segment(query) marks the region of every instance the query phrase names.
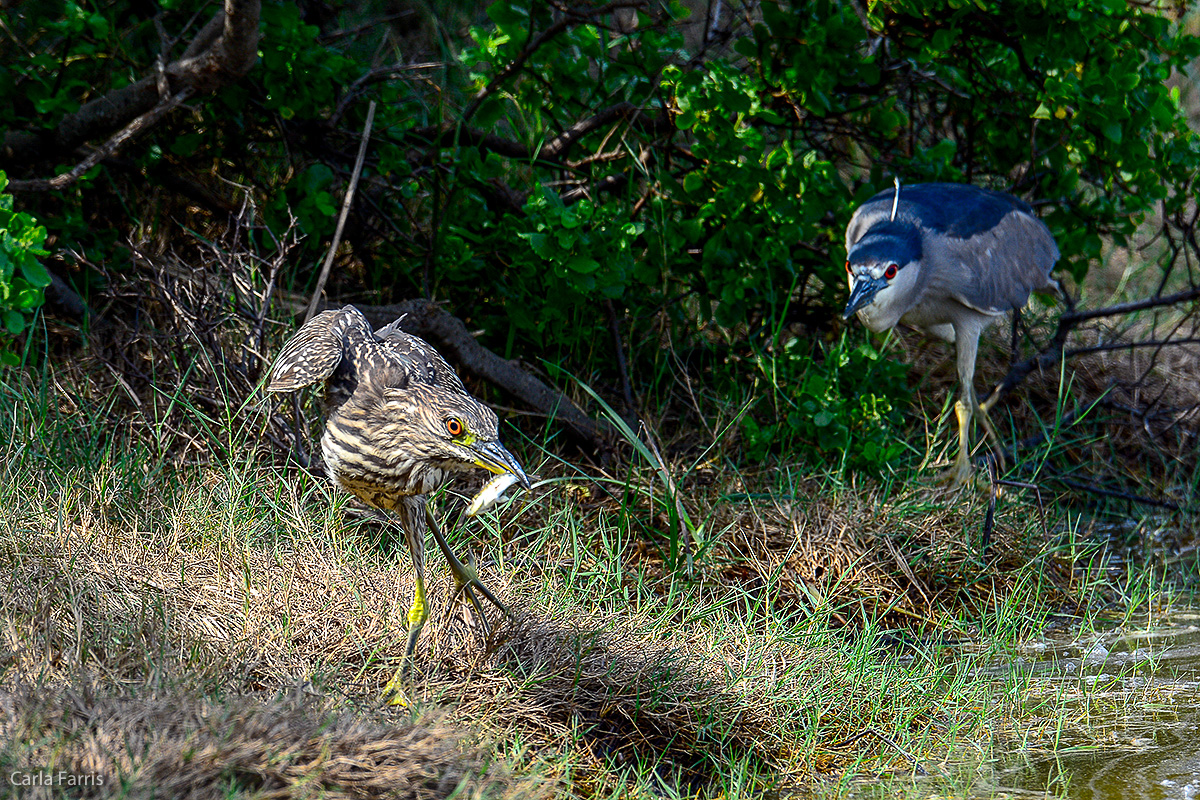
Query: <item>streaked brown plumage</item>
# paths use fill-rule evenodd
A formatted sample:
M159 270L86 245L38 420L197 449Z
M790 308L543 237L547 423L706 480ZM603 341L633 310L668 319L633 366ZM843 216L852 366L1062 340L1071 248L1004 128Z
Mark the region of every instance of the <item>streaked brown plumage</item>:
M267 391L290 392L324 381L326 426L321 441L324 463L333 482L375 508L396 513L413 561L416 578L415 599L409 614L409 639L404 660L388 688L398 692L409 667L422 624L428 615L424 597L424 534L428 526L471 601L483 614L471 587L475 586L502 609L502 605L452 553L427 506L427 495L449 480L453 473L482 467L498 474L511 473L528 489L529 481L517 460L498 442L498 421L495 413L469 395L449 364L426 341L400 330L397 321L373 333L365 317L353 306L323 312L304 325L282 348L272 368Z

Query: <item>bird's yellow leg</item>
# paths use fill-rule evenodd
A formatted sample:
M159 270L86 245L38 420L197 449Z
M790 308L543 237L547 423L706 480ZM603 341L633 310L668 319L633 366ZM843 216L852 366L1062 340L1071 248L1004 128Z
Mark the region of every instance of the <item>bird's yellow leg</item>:
M386 685L383 693L389 704L405 706L409 705L405 688L410 676L414 653L421 630L429 615L423 577L417 576L415 584L414 600L408 614L408 639L402 663L400 667Z
M480 581L476 572L473 567L468 567L461 562L450 548L441 531L440 526L433 514L429 512L427 518L427 524L439 548L442 552L456 581L456 586L467 595L482 620L484 617L482 607L472 588L477 588L485 597L506 615L510 613L507 607Z
M971 416L970 408L965 400L960 399L955 402L955 409L958 425L959 451L953 466L946 477L955 485L959 485L965 482L971 477L972 471L969 458L970 454L970 447L969 436Z

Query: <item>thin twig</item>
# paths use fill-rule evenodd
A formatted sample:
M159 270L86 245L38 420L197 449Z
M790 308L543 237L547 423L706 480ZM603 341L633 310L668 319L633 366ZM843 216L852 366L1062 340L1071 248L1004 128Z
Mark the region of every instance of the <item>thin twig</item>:
M1130 350L1151 347L1162 348L1160 347L1193 344L1200 344L1200 338L1191 337L1187 338L1155 340L1139 342L1125 342L1095 345L1076 348L1066 351L1065 356L1070 357L1086 354L1101 352L1107 352L1123 350Z
M1046 521L1046 516L1044 504L1039 484L1034 483L1017 481L1005 479L1001 479L996 482L1002 486L1017 488L1022 488L1034 491L1037 499L1039 513L1039 517L1044 538L1048 539L1049 533Z
M161 102L149 111L135 119L68 171L49 179L14 180L9 182L9 189L19 191L52 191L64 189L76 181L101 161L117 152L117 150L135 135L153 125L167 113L183 103L194 91L190 88L186 88L170 97L164 98Z
M1083 322L1101 318L1121 315L1154 308L1170 306L1189 301L1200 299L1200 287L1195 287L1167 296L1160 296L1088 310L1069 310L1061 315L1050 344L1043 352L1012 367L1006 376L983 399L986 403L994 393L1005 396L1035 370L1048 367L1063 358L1067 338L1071 331ZM1089 352L1084 347L1078 352Z
M998 492L997 477L997 465L994 457L987 457L985 461L989 482L989 496L981 541L981 555L985 556L989 546L994 523L995 511Z
M326 284L335 254L343 234L345 224L365 159L367 147L375 113L376 101L370 101L354 169L345 195L335 232L305 316L305 324L314 316L320 297Z
M1093 483L1072 480L1061 476L1046 476L1050 479L1056 480L1066 487L1142 505L1148 505L1163 508L1174 511L1189 510L1192 506L1182 505L1168 501L1139 495L1118 490L1108 489Z
M620 322L611 300L606 300L605 304L609 319L616 357L616 362L621 382L622 391L628 412L637 413L637 408L634 401L631 383L629 376L620 329Z

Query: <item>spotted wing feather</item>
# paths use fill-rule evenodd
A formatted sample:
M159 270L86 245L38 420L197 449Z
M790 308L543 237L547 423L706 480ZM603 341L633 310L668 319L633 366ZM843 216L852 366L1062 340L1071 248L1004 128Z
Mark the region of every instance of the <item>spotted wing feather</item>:
M313 384L326 381L334 372L343 357L344 345L344 332L338 324L341 312L329 310L317 315L304 325L285 343L272 366L267 392L291 392Z
M390 358L403 367L413 380L466 393L466 389L453 369L429 343L418 337L403 331L400 327L403 317L375 331L374 337L382 343L384 350Z

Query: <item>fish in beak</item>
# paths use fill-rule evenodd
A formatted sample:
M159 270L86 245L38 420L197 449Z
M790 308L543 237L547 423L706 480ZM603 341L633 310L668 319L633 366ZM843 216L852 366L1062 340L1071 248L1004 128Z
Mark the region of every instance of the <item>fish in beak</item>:
M515 457L497 441L477 442L471 446L472 453L476 458L475 464L498 475L511 474L523 488L528 490L531 486L531 481Z

